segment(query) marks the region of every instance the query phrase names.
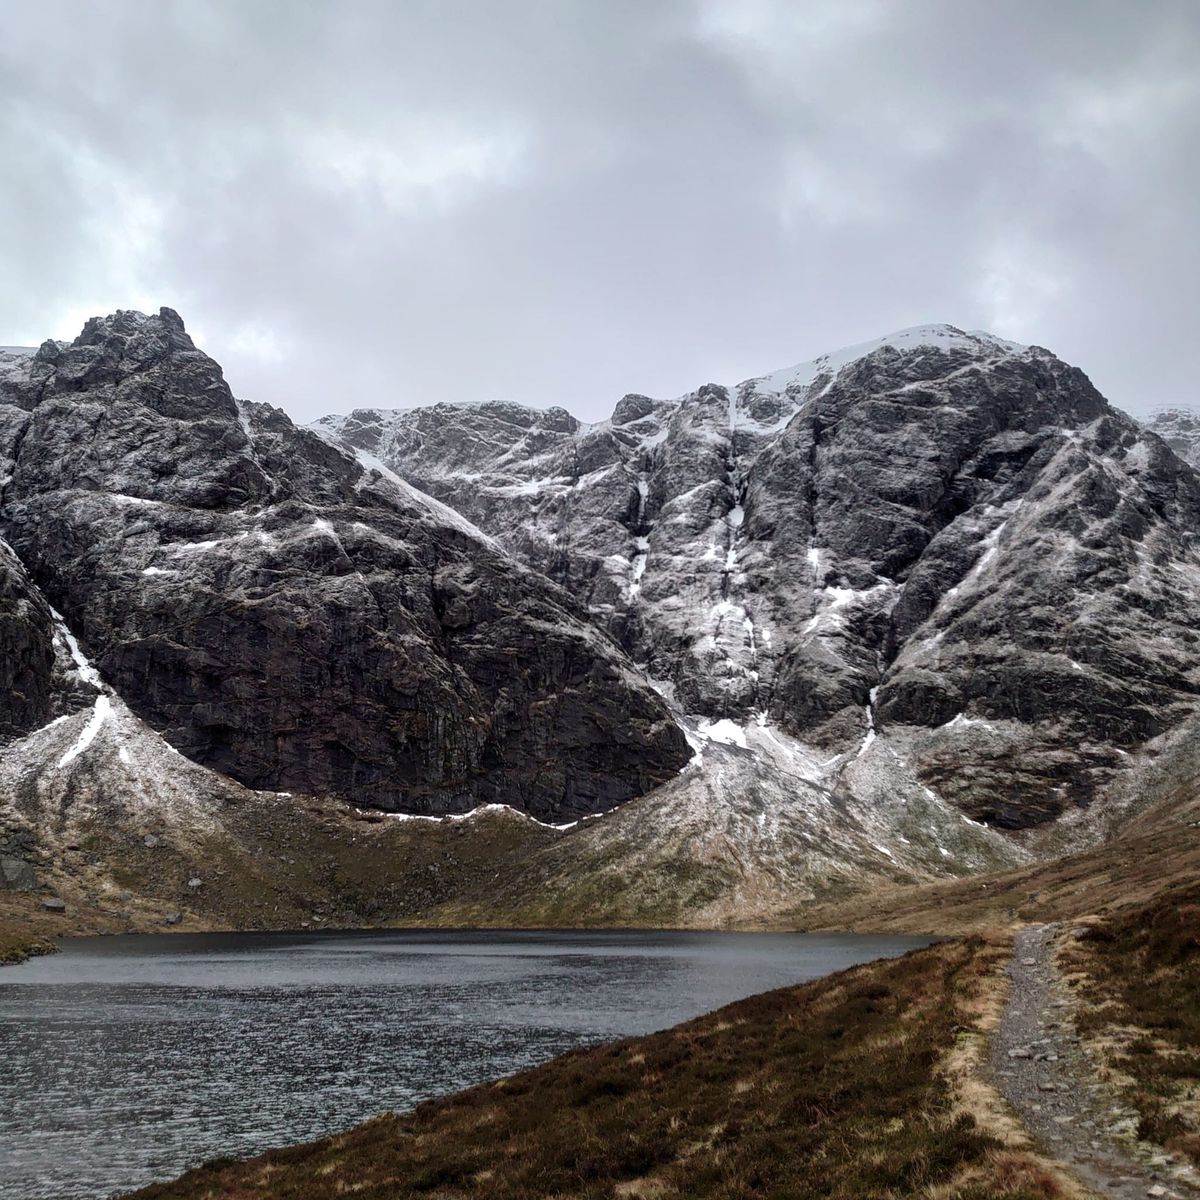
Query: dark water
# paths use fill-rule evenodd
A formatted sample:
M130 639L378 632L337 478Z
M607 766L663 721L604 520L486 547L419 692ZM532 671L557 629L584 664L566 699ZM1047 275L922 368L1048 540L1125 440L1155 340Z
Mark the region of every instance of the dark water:
M272 1146L308 1140L389 1110L535 1064L570 1048L665 1027L739 998L924 944L924 939L875 936L628 932L436 932L281 935L164 935L66 940L63 954L0 970L0 1199L98 1198L172 1176L210 1157L247 1155Z

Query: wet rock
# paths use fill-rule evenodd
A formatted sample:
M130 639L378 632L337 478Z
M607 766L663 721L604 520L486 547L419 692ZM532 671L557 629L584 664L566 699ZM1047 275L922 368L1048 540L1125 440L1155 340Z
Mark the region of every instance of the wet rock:
M26 570L8 544L0 538L0 740L21 735L48 723L52 711L53 625L48 605L30 579ZM4 453L0 447L0 476L5 476Z

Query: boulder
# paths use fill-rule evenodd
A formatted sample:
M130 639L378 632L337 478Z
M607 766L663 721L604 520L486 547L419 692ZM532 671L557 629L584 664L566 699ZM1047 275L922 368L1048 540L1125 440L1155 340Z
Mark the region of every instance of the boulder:
M37 885L36 873L32 865L22 859L9 856L0 855L0 890L19 891L33 891Z

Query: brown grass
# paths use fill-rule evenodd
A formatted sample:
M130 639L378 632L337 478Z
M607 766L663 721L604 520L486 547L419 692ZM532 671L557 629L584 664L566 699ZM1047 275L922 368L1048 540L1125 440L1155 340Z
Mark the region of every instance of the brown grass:
M1137 836L1124 836L1095 849L1016 870L926 885L874 889L870 894L821 905L807 905L779 915L778 928L902 931L965 934L1021 923L1072 920L1084 914L1114 914L1152 901L1166 887L1200 879L1200 826L1184 823L1162 823Z
M1063 966L1073 974L1080 1002L1076 1005L1076 1026L1105 1066L1108 1078L1139 1116L1138 1136L1158 1144L1200 1167L1200 884L1169 888L1157 900L1091 925L1063 951Z
M34 915L32 902L27 900L22 906L7 904L0 907L0 965L14 964L33 956L54 952L52 918L38 920Z
M8 927L0 924L0 965L11 964L23 961L32 954L46 952L47 943L31 935L28 930Z
M972 1022L983 981L994 974L1001 948L976 939L937 945L890 961L859 967L813 983L757 996L662 1033L570 1054L523 1074L423 1104L407 1115L383 1115L347 1133L239 1163L210 1163L172 1182L137 1192L139 1200L265 1197L294 1200L341 1196L498 1200L709 1197L723 1200L924 1197L963 1200L1044 1200L1068 1195L1045 1163L1005 1145L966 1110L944 1068L947 1050Z

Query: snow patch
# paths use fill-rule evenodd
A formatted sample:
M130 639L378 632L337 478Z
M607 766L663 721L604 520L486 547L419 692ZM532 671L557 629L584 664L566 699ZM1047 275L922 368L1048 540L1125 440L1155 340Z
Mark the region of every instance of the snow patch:
M612 813L611 809L601 813L593 813L572 821L559 824L545 822L509 805L497 803L487 803L479 806L465 813L450 814L441 816L395 812L379 813L371 809L372 816L382 815L392 822L427 822L438 824L469 822L487 813L512 815L541 827L557 831L564 832L574 828L583 822L594 820ZM361 814L366 810L358 809Z
M97 688L104 687L100 675L88 659L82 652L77 640L67 626L64 617L51 606L50 611L57 626L57 632L65 644L83 682Z
M697 727L700 736L710 741L727 745L736 745L743 749L749 748L745 730L730 719L723 718L715 722L702 720Z
M971 351L985 350L997 356L1009 356L1025 352L1029 347L996 337L984 331L965 331L948 324L931 324L913 327L822 355L812 361L779 370L750 381L759 394L800 393L808 390L820 377L829 376L830 384L845 367L885 347L907 352L925 348L944 350L961 349Z
M982 719L967 717L965 713L961 712L937 729L942 730L947 730L959 728L977 727L990 731L994 731L994 726Z
M89 748L100 729L111 714L111 700L107 694L102 693L96 698L91 715L81 731L76 741L60 758L57 765L60 769L66 767Z
M414 487L389 468L379 458L360 449L354 449L355 458L368 472L373 471L396 488L408 499L425 508L444 523L499 551L499 544L492 538L452 508ZM360 490L370 482L365 475L355 486ZM347 446L340 442L334 442L335 447L345 453Z

